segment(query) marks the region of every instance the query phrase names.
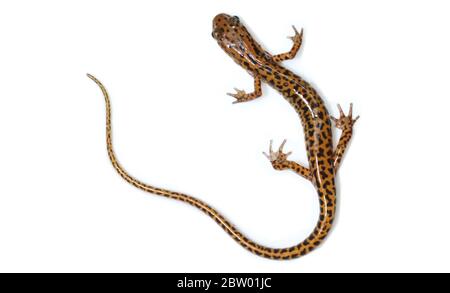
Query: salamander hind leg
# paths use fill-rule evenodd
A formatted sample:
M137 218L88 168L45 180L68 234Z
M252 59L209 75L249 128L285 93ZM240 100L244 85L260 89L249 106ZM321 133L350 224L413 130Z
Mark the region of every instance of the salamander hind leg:
M268 158L272 165L274 169L279 170L284 170L288 169L293 171L308 180L312 180L312 176L310 171L308 168L304 167L297 163L286 159L293 152L284 153L283 148L286 142L286 140L283 141L278 150L274 152L272 148L272 141L271 139L269 149L269 154L262 152Z
M235 88L236 93L228 93L226 94L233 97L237 99L233 102L233 104L245 102L253 100L261 96L262 95L261 82L260 78L256 77L255 76L254 83L254 91L251 93L246 93L245 91L241 90Z
M342 132L337 146L334 152L333 162L335 173L336 173L340 165L343 156L347 148L352 136L352 131L354 123L359 119L358 115L354 120L352 110L354 104L350 104L349 112L348 115L345 115L340 105L338 103L338 107L340 116L339 118L331 117L335 124L337 128L342 130Z
M296 55L300 48L302 43L303 34L303 30L302 28L300 34L295 27L296 26L292 26L294 30L295 34L294 36L291 36L287 38L291 39L294 43L290 51L285 53L279 54L273 56L273 61L278 62L280 62L293 59Z

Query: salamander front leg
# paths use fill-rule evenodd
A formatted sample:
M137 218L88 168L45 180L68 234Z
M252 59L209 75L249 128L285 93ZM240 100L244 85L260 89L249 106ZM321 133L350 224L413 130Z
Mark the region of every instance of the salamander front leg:
M243 90L240 90L235 88L236 93L235 94L231 93L226 94L233 97L237 99L233 102L233 104L245 102L253 100L261 96L262 95L261 82L260 78L255 76L254 81L254 91L251 93L247 93Z
M335 173L336 173L340 165L343 156L350 140L352 136L352 130L354 123L359 119L358 115L354 120L352 117L352 109L353 105L351 103L347 117L344 113L340 105L338 103L338 107L340 115L339 119L332 117L331 118L334 122L337 128L342 130L342 132L337 146L334 152L334 156L333 161Z
M305 178L311 181L312 177L310 170L308 168L304 167L293 161L287 160L287 157L293 152L283 153L283 148L286 142L286 138L279 147L278 151L274 152L272 148L272 139L270 142L269 150L269 154L263 153L270 161L274 169L279 170L284 170L289 169L295 172Z
M273 61L278 62L280 62L293 59L296 55L300 48L302 43L303 33L303 28L300 33L299 33L295 27L296 26L292 26L296 35L287 38L291 39L294 43L293 46L289 52L275 55L273 57Z

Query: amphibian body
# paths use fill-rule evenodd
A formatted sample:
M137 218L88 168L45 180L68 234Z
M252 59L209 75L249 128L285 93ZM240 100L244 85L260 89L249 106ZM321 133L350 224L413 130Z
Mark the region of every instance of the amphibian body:
M238 89L235 94L229 94L236 99L234 103L246 102L262 96L261 82L267 83L279 92L293 107L298 114L304 131L309 168L287 159L290 153L284 153L283 148L286 141L281 144L277 151L273 151L271 140L268 154L264 153L276 170L291 170L310 181L317 191L320 203L320 215L316 226L311 235L298 244L288 248L274 248L266 247L256 243L245 236L217 211L206 203L200 200L188 195L148 185L134 178L127 173L118 162L113 150L111 134L111 112L109 96L104 86L93 75L87 75L98 84L102 91L106 102L106 126L107 148L110 160L113 166L125 180L140 189L148 192L183 201L198 208L212 218L235 240L245 248L258 255L273 259L291 259L307 254L319 245L327 235L330 230L335 216L336 206L336 199L335 176L341 162L342 157L351 138L353 125L358 118L352 119L352 104L346 116L339 105L340 118L336 119L330 116L322 100L316 91L304 80L279 64L283 61L294 58L301 46L303 33L298 33L294 26L295 35L291 38L294 44L290 51L282 54L272 55L263 49L252 37L247 30L240 22L238 17L220 14L214 18L212 35L219 45L235 62L248 71L254 79L254 92L248 93ZM333 148L331 126L331 119L335 122L337 128L341 129L342 133L336 148Z

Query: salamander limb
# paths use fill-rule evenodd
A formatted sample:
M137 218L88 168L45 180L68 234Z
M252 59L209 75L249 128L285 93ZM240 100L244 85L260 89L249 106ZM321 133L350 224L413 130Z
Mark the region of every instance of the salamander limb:
M273 56L273 61L276 62L280 62L293 59L296 55L301 47L303 36L303 29L302 27L300 34L297 30L295 26L292 26L293 30L294 30L295 34L294 36L289 36L288 38L292 40L294 43L290 51L285 53L278 54Z
M287 157L293 153L291 152L284 153L283 150L285 144L287 140L285 139L280 146L278 150L274 152L272 147L273 141L270 141L269 150L269 154L263 152L263 153L271 163L275 170L284 170L288 169L293 171L299 175L310 181L312 180L312 176L310 170L293 161L287 160Z
M342 130L341 137L340 135L339 141L333 154L333 163L335 174L339 168L344 154L346 150L351 139L353 130L353 126L359 118L359 116L353 119L353 105L351 102L349 109L348 115L345 115L340 105L337 105L339 112L340 117L336 118L332 116L330 118L335 124L336 128Z
M261 97L262 93L261 84L261 80L259 77L255 77L257 78L254 78L254 91L250 93L247 93L243 90L242 90L235 88L233 89L237 92L235 93L228 93L226 94L233 97L236 99L233 103L233 104L245 102L253 100L259 97Z

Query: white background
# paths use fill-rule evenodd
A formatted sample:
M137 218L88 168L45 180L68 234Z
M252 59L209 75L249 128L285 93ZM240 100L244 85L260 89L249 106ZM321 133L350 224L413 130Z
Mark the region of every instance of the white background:
M5 272L450 272L450 214L449 171L450 49L448 4L444 1L108 1L3 1L0 5L0 271ZM224 94L234 87L252 90L252 78L225 54L211 37L211 20L219 12L236 13L270 52L279 53L291 48L292 23L305 30L303 47L295 60L286 62L286 66L312 83L322 95L330 111L336 115L338 101L346 110L351 101L361 118L355 126L354 138L338 175L339 207L335 228L321 247L305 257L291 261L272 261L253 255L235 243L216 223L194 208L175 201L147 194L124 182L111 166L105 148L104 103L100 89L84 75L88 72L100 78L110 92L113 109L114 142L119 160L132 175L148 183L193 195L211 204L225 215L250 238L264 245L280 247L296 244L312 231L318 216L318 200L312 185L293 173L274 171L262 154L272 137L277 145L287 137L286 149L295 151L291 158L306 164L306 157L301 126L295 112L279 94L267 86L263 87L263 98L244 104L232 105L232 98Z

